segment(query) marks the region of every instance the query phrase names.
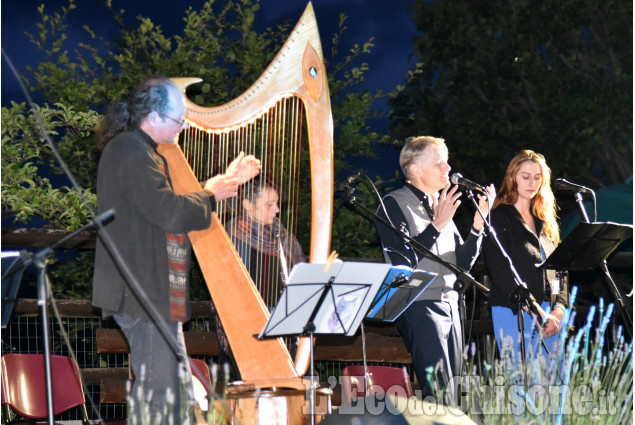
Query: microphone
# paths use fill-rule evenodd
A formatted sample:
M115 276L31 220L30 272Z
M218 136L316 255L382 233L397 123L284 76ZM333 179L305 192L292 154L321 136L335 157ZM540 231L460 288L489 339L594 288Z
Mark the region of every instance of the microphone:
M402 284L407 282L407 278L404 273L399 273L393 280L389 285L390 288L395 288L401 286Z
M593 190L584 186L579 185L569 182L563 178L559 178L555 181L554 185L557 189L564 190L568 190L580 193L593 193Z
M336 188L336 191L340 192L345 190L346 188L350 189L350 185L360 178L362 174L362 170L358 170L357 172L345 179L339 183L338 184Z
M477 190L482 192L487 193L484 187L463 177L460 173L453 173L450 179L453 184L457 185L462 186L470 190Z

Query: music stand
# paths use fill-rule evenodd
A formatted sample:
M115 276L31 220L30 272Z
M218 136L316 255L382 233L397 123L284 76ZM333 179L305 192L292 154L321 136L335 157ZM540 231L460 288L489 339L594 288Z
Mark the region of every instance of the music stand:
M597 267L604 260L624 241L632 237L633 231L633 226L608 222L600 223L592 223L580 222L573 230L558 246L549 257L539 266L546 269L559 270L591 270Z
M329 269L325 271L325 264L299 263L292 269L287 285L268 321L258 337L259 339L285 336L300 335L308 336L310 340L310 420L312 425L315 423L315 400L316 396L313 345L313 335L318 334L343 334L349 336L354 335L391 267L388 263L369 263L343 262L337 259Z
M437 274L417 269L412 269L406 266L400 265L391 267L389 272L382 284L366 316L367 320L393 323L423 292L437 276Z
M632 319L625 306L617 286L611 277L605 259L624 241L632 237L633 231L633 226L608 222L596 223L580 222L545 261L538 266L547 269L556 270L558 280L564 279L564 273L568 270L592 270L599 266L602 268L610 290L616 302L618 310L622 316L626 330L632 339Z

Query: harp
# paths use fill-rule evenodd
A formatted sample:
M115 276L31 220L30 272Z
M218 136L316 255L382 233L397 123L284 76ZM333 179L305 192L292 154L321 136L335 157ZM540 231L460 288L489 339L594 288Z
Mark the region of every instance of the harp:
M318 30L313 9L310 3L282 48L260 77L239 97L223 105L215 107L201 107L186 99L187 118L191 128L184 131L180 145L162 145L159 150L166 158L175 190L182 193L200 190L200 182L223 171L240 151L255 155L262 163L261 177L273 183L281 197L289 200L281 209L280 220L288 230L295 232L302 226L310 225L309 262L326 262L330 246L333 190L333 128L329 94ZM309 359L309 341L302 337L294 363L282 339L257 340L255 336L261 331L269 317L268 309L224 227L227 218L240 212L240 206L230 200L219 203L209 229L190 233L190 238L205 280L233 352L242 380L257 387L284 387L304 389L301 377L307 370ZM310 203L304 203L294 194L292 186L296 183L302 191L303 180L310 181ZM201 82L199 78L173 78L184 92L188 85Z

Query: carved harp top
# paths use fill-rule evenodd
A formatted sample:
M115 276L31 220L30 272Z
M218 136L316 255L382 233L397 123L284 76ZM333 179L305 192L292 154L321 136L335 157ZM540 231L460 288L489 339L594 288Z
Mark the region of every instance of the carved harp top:
M175 189L182 193L200 190L200 182L222 171L239 151L253 154L261 160L263 168L261 175L268 181L293 183L301 180L301 164L310 163L310 217L298 217L303 206L285 185L275 186L281 197L296 199L279 216L292 217L284 226L295 232L299 226L310 226L310 262L326 262L330 247L333 193L333 128L329 94L318 30L311 3L273 61L251 87L236 99L218 107L202 107L186 100L187 118L191 128L187 130L182 152L177 145L160 146L161 152L167 159ZM243 380L258 386L276 385L303 388L300 379L308 367L308 355L297 357L294 365L282 339L258 340L253 336L261 331L269 317L267 309L224 227L224 217L239 212L241 207L228 202L219 206L210 229L189 234L202 271L222 322ZM200 78L172 78L184 90L191 84L201 82ZM299 139L296 143L287 145L287 139ZM307 154L310 161L302 161Z

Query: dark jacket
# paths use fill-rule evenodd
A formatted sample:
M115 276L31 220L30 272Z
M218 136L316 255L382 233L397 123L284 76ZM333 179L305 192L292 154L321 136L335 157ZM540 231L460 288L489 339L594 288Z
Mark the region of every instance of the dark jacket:
M460 268L467 271L471 269L477 258L480 250L482 237L470 232L467 239L463 241L454 222L450 221L440 233L432 223L432 219L426 210L424 203L429 204L428 196L410 183L406 183L403 187L387 194L383 200L386 213L381 206L378 210L378 217L385 219L387 214L393 224L400 227L404 226L410 236L424 247L448 262L456 265ZM383 247L390 250L384 252L384 260L394 265L404 265L434 273L438 275L420 296L417 300L440 300L457 299L458 295L454 290L454 284L457 279L453 271L440 264L435 260L428 259L421 254L415 255L413 251L396 233L381 222L376 221L376 227Z
M534 216L536 230L540 238L532 231L527 226L521 215L513 205L501 204L491 211L491 223L496 231L499 240L512 261L521 279L526 283L529 290L539 304L543 302L545 295L544 285L545 279L555 283L556 274L553 270L546 271L535 266L543 261L540 250L541 245L547 258L555 248L555 244L542 233L544 222ZM510 299L510 294L515 287L515 282L507 261L493 241L491 237L486 237L483 246L483 255L491 280L491 289L489 299L490 306L502 306L511 308L516 311L516 305L512 306ZM557 301L568 307L568 294L567 279L560 283L560 292L556 295L552 295L549 301L552 307Z
M166 232L181 233L203 229L210 226L214 203L209 191L203 190L185 195L177 195L172 188L164 158L157 153L154 141L141 129L121 133L108 142L100 159L97 183L98 209L99 213L115 208L115 219L105 227L120 254L149 298L139 302L126 286L124 275L102 241L102 236L97 241L93 286L93 305L102 308L104 317L117 313L125 313L135 317L148 318L144 305L152 301L166 320L170 320L169 303L169 286Z

